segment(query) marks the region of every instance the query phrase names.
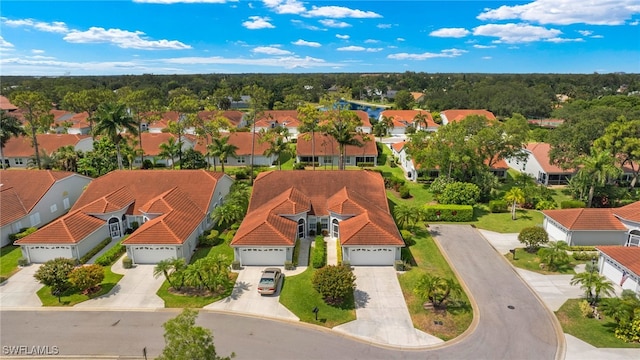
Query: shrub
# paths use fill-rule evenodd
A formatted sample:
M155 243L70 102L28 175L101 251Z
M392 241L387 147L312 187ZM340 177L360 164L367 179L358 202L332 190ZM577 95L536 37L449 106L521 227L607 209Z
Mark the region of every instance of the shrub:
M19 266L23 267L28 265L29 264L28 259L24 257L20 257L18 260L18 266Z
M399 187L399 194L402 199L406 199L411 197L410 191L408 187L409 186L403 185Z
M589 251L593 252L597 251L595 247L596 246L570 246L568 250L571 251Z
M575 260L582 261L590 260L598 257L596 252L590 252L580 251L578 252L573 252L572 256Z
M121 255L125 253L126 247L122 243L125 237L114 246L108 250L106 252L96 259L95 263L102 266L109 266L115 262Z
M392 168L396 168L397 166L396 162L392 160L389 160L389 166Z
M127 256L124 256L122 262L123 268L128 269L132 268L133 266L132 259Z
M298 265L298 259L301 246L301 240L299 239L297 239L294 246L293 256L293 260L292 265L294 267ZM286 264L285 262L285 266L286 268Z
M424 221L439 221L462 222L473 221L473 207L469 205L446 205L441 204L437 205L426 205L424 208Z
M238 180L242 180L247 179L250 177L245 169L237 169L235 172L235 179Z
M535 206L536 210L544 210L555 209L557 206L556 202L552 200L540 200Z
M293 262L289 261L285 261L284 266L285 270L295 270L295 266Z
M222 241L221 237L219 236L219 232L216 230L209 230L199 236L198 241L200 245L205 246L215 246L221 243Z
M37 231L37 227L31 227L27 228L22 228L18 233L12 234L9 235L9 240L14 241L19 240Z
M410 231L403 229L400 231L402 237L405 241L406 242L412 239L413 235Z
M303 163L297 163L293 164L293 170L305 170L305 164Z
M546 231L543 227L536 226L524 228L518 235L518 240L523 244L525 244L528 250L532 251L538 248L540 245L545 244L550 240Z
M489 203L489 208L491 213L503 213L508 211L508 205L506 201L504 200L491 200Z
M394 264L395 270L398 271L403 271L405 270L404 263L402 260L396 260Z
M480 190L478 186L472 183L454 182L446 185L443 191L438 198L439 203L444 204L471 205L476 204L480 196Z
M99 285L103 281L104 277L104 270L102 266L95 264L90 265L77 267L69 273L69 280L72 285L81 291L86 291Z
M88 261L94 256L101 250L107 246L111 241L113 239L109 238L106 238L90 251L82 257L81 257L79 263L84 264Z
M454 182L455 181L451 178L446 176L440 176L435 179L432 182L429 187L429 189L436 197L437 198L444 190L447 185Z
M593 309L589 302L586 300L582 300L579 304L580 311L583 317L589 318L593 318L594 316Z
M235 270L240 270L241 268L240 261L236 260L234 260L231 264L232 269Z
M313 268L319 269L326 265L326 244L322 236L317 236L315 239L315 244L312 255L312 264Z
M320 269L313 274L312 281L315 290L319 292L326 303L333 305L339 305L343 303L345 299L352 295L355 288L355 282L356 278L349 267L343 266L336 266L330 265Z
M359 167L374 167L375 165L374 163L370 162L361 162L356 165Z
M351 269L351 266L349 261L343 261L341 264L341 266L343 266L347 268Z
M562 201L561 204L561 209L578 208L585 208L586 206L585 202L577 200L568 200L566 201Z

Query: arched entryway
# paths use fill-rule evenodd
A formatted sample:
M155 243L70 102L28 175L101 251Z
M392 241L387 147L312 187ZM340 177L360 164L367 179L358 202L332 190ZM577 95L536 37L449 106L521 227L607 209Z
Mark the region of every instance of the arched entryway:
M305 236L305 223L304 219L300 219L299 221L298 219L298 238L303 239Z
M337 238L339 238L339 222L337 219L333 219L332 222L332 237Z
M627 241L625 245L626 246L639 246L640 248L640 230L630 230L629 233Z
M110 235L113 238L117 238L121 237L121 230L119 218L113 217L108 220L108 224Z

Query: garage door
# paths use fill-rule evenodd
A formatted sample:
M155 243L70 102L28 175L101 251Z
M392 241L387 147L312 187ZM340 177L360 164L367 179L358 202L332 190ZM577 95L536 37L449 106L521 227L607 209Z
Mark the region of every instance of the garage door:
M166 246L133 246L133 262L137 264L155 264L163 260L177 257L176 251L176 247Z
M362 248L354 247L349 249L349 261L351 265L369 266L378 265L394 265L396 249L392 247L391 248L381 247L383 248L375 247L364 247Z
M49 260L61 257L64 258L73 258L73 255L71 246L27 246L31 263L43 263Z
M551 222L547 221L546 224L546 229L545 229L550 237L557 241L565 241L567 240L567 236L565 232Z
M274 265L284 265L286 258L286 248L239 248L241 265L259 265L263 266Z

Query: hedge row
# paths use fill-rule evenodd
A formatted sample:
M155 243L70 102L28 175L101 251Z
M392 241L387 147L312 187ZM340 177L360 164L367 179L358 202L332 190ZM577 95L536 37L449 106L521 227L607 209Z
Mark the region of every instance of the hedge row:
M489 202L489 208L491 213L501 213L508 212L508 205L506 201L504 200L492 200L490 201Z
M312 267L318 269L323 267L326 265L327 251L323 236L316 236L315 241L315 246L313 250L312 257Z
M121 255L125 253L126 247L121 243L127 238L125 237L99 257L97 258L95 263L102 266L108 266L114 263Z
M90 251L82 257L80 258L80 262L81 264L85 264L94 256L100 251L108 245L112 240L109 236L101 242L95 247Z
M473 207L470 205L449 205L439 204L437 205L427 205L424 207L425 213L425 221L439 221L462 222L473 221Z
M37 227L30 227L28 228L22 228L18 233L10 234L9 236L9 240L14 241L16 241L25 237L37 231Z

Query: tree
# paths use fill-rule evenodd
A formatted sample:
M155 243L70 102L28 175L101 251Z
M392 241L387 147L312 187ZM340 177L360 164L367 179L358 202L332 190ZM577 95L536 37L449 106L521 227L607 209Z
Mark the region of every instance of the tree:
M597 304L601 295L610 296L614 294L615 290L612 282L603 275L598 274L594 274L593 278L592 283L594 290L594 302Z
M523 203L525 200L525 195L523 190L519 188L514 187L509 190L505 195L505 200L510 203L511 203L511 208L512 220L516 220L516 205L519 203Z
M567 253L568 246L566 242L562 241L557 241L553 242L549 242L549 246L538 249L538 255L542 263L545 263L548 268L552 271L556 271L561 267L566 265L570 262L569 256Z
M413 97L409 91L403 90L401 90L396 93L394 101L395 103L395 108L401 110L407 110L412 109L414 105L414 101Z
M414 293L421 298L430 302L436 307L442 307L449 300L453 297L454 298L461 295L463 291L460 285L453 279L440 277L434 275L426 274L418 280L414 289Z
M175 135L180 146L178 153L179 162L182 163L182 146L184 133L187 128L197 122L197 112L201 109L201 105L196 95L191 91L185 88L177 88L169 92L169 108L178 113L177 121L169 121L166 130Z
M214 138L212 143L208 147L208 156L214 157L214 168L215 166L215 157L218 157L220 161L223 174L225 170L224 165L226 161L229 157L235 157L238 147L234 145L229 143L230 136L219 138Z
M635 310L640 308L640 300L633 290L623 290L621 297L618 297L605 299L601 302L600 307L602 313L614 319L617 324L624 322L629 322L633 320Z
M252 138L250 164L250 184L253 185L254 175L254 163L255 141L256 132L255 127L256 121L263 115L264 111L268 109L268 105L272 96L272 94L263 88L256 85L244 87L243 92L250 95L251 97L249 104L249 110L247 114L247 118L248 124L251 126Z
M76 172L78 171L78 163L82 156L83 156L81 152L75 150L73 145L68 145L58 149L52 153L53 168L56 169L65 171Z
M204 140L205 148L208 148L211 140L220 137L220 130L227 130L231 128L231 123L227 118L223 116L221 112L217 111L210 116L198 115L196 118L196 127L195 131L197 136L202 140ZM209 161L209 156L206 156L207 165L210 166ZM215 158L214 160L214 171L216 171Z
M217 207L213 211L211 215L212 219L220 226L224 224L228 226L242 220L246 214L246 210L243 210L242 207L237 204L231 203L226 203L222 205Z
M345 170L345 164L346 146L356 146L361 147L363 146L362 142L357 139L357 136L362 136L362 132L357 128L362 125L362 123L358 116L351 110L336 109L338 110L329 110L325 112L325 121L320 127L322 132L331 137L338 143L339 155L338 170Z
M169 284L173 288L177 290L181 288L182 284L178 283L181 277L181 274L186 267L186 264L184 258L171 258L159 261L154 268L153 273L154 278L164 275L165 279Z
M585 291L585 295L587 299L592 301L594 284L593 282L594 276L598 273L598 269L596 265L590 263L586 263L585 271L574 275L570 282L570 284L575 286L579 284L581 288Z
M50 113L51 103L43 94L31 91L16 92L11 94L11 102L22 110L23 116L28 126L30 135L33 145L36 162L36 166L41 169L40 155L36 133L47 131L53 122L53 114Z
M323 267L313 273L312 282L315 290L319 292L326 303L333 305L341 305L349 296L353 296L353 292L355 288L355 283L356 277L348 266L341 266L329 265L324 267Z
M277 158L278 168L281 171L281 155L290 152L289 145L284 139L284 137L279 135L276 132L268 131L260 135L259 142L265 142L269 144L269 148L265 149L263 154L266 156L274 156Z
M177 157L178 155L181 144L177 141L175 137L170 137L166 143L161 143L159 146L160 151L159 156L163 158L167 159L167 165L172 167L176 165L174 163L176 155ZM170 159L170 164L168 163Z
M78 158L78 172L91 177L98 177L103 175L116 169L117 159L117 155L115 146L108 137L103 137L94 142L92 151L85 152L82 158Z
M596 187L597 186L604 187L609 180L610 179L617 178L623 171L615 166L615 159L609 152L592 149L590 156L585 157L579 162L584 166L578 171L585 173L587 178L591 179L587 203L587 207L591 207Z
M132 117L128 113L124 104L112 102L108 102L100 105L96 115L97 123L94 129L94 133L97 135L104 135L112 141L116 148L118 169L123 169L123 163L121 149L121 142L125 139L122 134L125 131L134 135L138 135L138 125Z
M522 229L518 236L519 243L525 244L528 252L533 252L537 250L540 245L548 243L549 239L548 235L545 229L541 227L537 226L533 226Z
M231 260L226 256L222 254L219 254L214 257L207 257L199 259L195 262L187 267L184 274L186 284L198 288L205 288L211 292L215 292L226 287L230 282L229 273L231 264Z
M154 88L149 88L145 89L132 91L128 89L119 89L118 94L131 112L138 125L138 142L141 154L141 163L144 164L144 155L142 137L142 131L143 133L142 125L143 121L149 122L150 117L154 115L149 115L150 112L159 108L158 95Z
M300 122L300 126L298 128L298 132L303 136L306 141L311 140L312 150L312 166L314 171L316 165L315 148L315 132L319 130L319 123L320 113L316 106L309 104L306 105L298 108L297 110L298 118Z
M203 169L208 166L205 158L203 154L193 148L189 148L184 152L183 157L183 162L181 167L184 169Z
M71 287L71 283L69 281L69 275L75 267L75 259L57 258L46 262L38 269L34 275L34 278L44 285L49 286L51 290L51 294L58 297L58 303L63 293Z
M174 318L169 320L162 325L165 330L164 337L166 343L161 355L157 359L164 360L208 359L215 360L229 360L236 355L232 353L229 357L221 357L217 355L213 340L213 336L210 330L199 326L195 326L195 322L198 312L191 309L184 309L181 314Z
M404 204L400 204L395 206L394 211L394 216L398 225L399 226L405 228L411 227L421 220L422 214L421 209L417 207Z
M615 157L620 167L626 166L632 169L633 178L628 187L634 188L640 173L640 145L640 120L627 121L625 117L621 117L606 128L604 134L599 138L595 140L594 145L598 150L605 150Z
M89 123L90 133L93 137L94 133L93 128L94 116L101 104L114 101L115 100L115 96L113 92L107 89L91 89L87 90L83 90L75 92L70 92L66 93L62 101L62 108L68 110L78 113L86 112L88 116L87 119Z
M3 110L0 110L0 160L2 163L2 169L5 169L6 165L3 150L5 145L11 137L18 137L25 134L25 132L19 120L14 116L10 114Z
M442 204L472 205L476 204L480 195L480 190L477 185L470 183L454 182L446 185L443 191L438 198L438 202Z
M78 289L83 292L91 289L96 287L103 281L104 277L104 270L102 266L95 264L87 265L74 268L69 274L68 278L71 284Z
M426 130L428 126L428 117L427 113L422 111L418 111L418 113L414 116L413 121L417 130Z

